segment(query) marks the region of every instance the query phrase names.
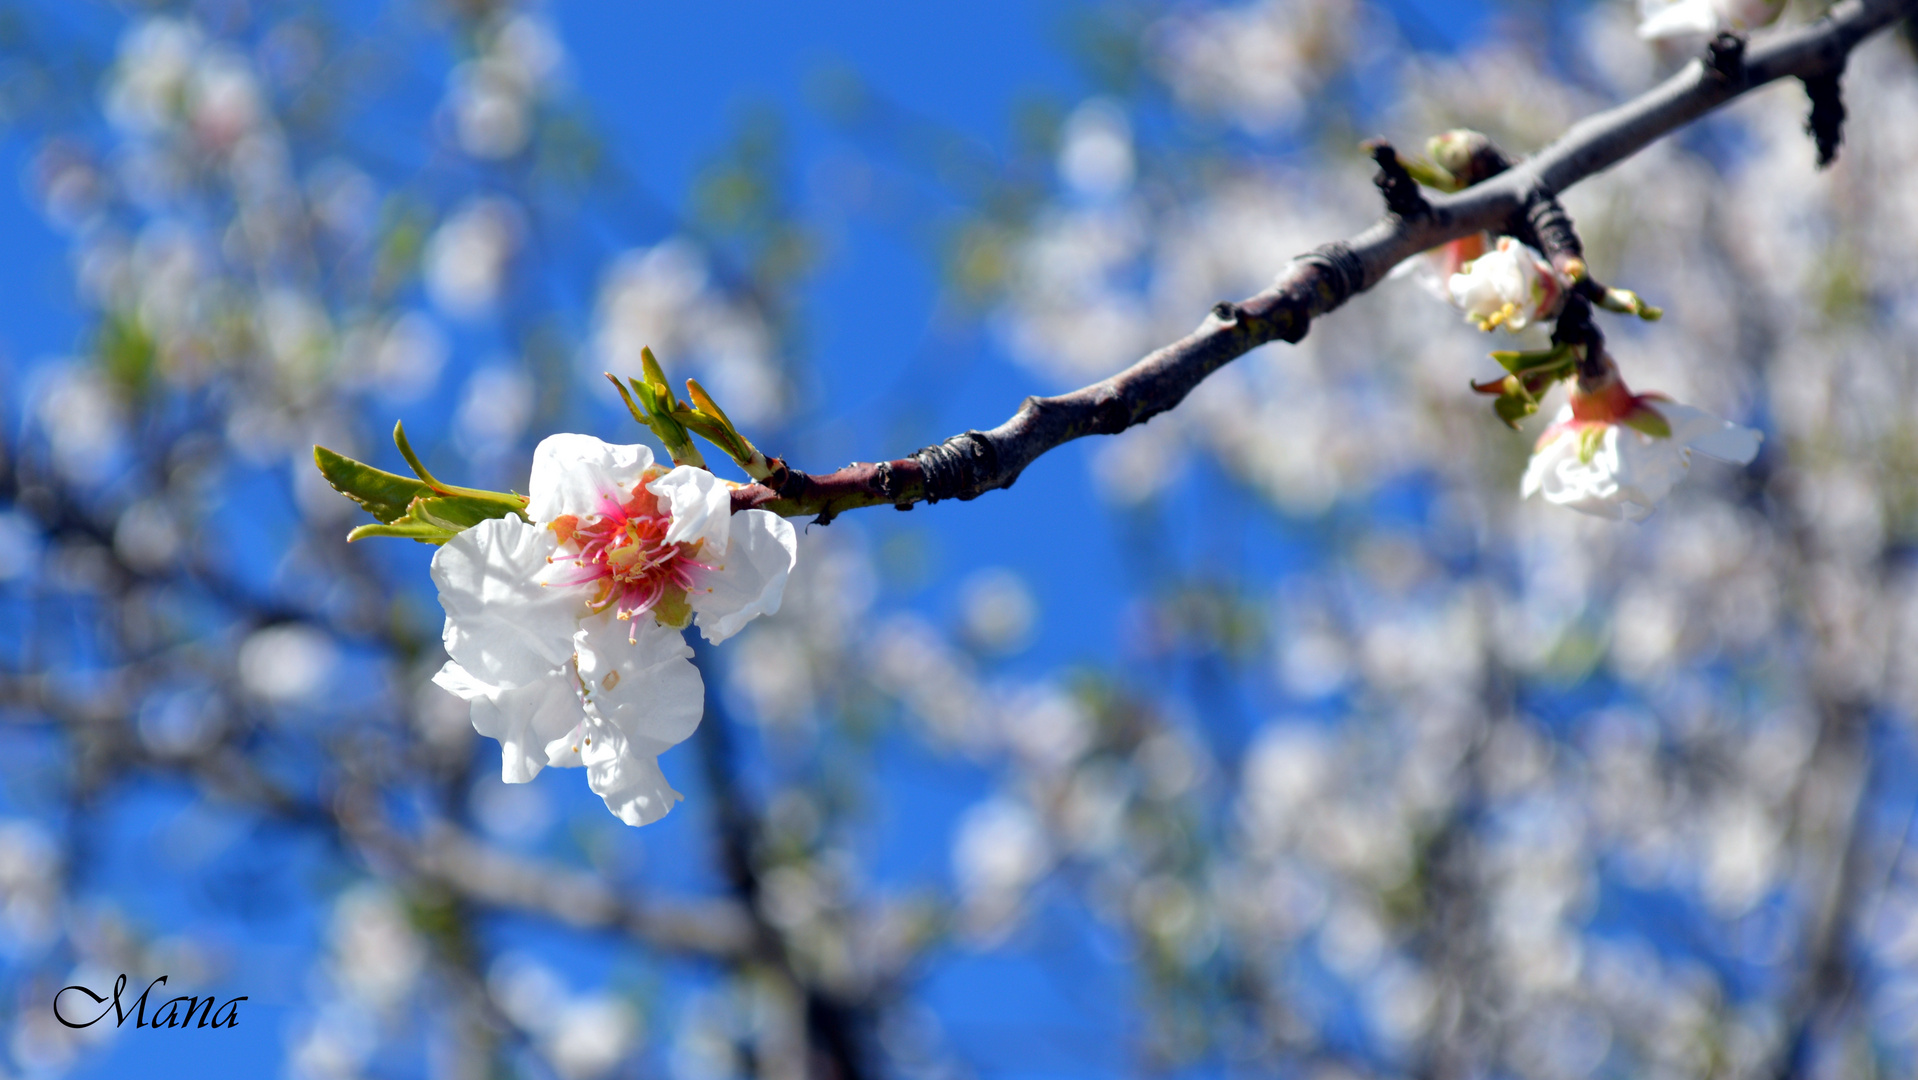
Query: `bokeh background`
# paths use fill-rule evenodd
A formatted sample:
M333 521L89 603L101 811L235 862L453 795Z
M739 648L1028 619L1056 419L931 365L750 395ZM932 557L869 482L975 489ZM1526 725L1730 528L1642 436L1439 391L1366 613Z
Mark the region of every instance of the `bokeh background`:
M386 432L398 418L442 478L523 490L532 444L555 430L642 439L600 377L653 346L674 376L697 375L759 445L813 471L906 452L1115 371L1379 212L1358 140L1476 126L1520 154L1674 69L1687 49L1639 42L1626 0L1237 0L1228 4L998 0L951 4L474 0L13 1L0 7L0 241L0 1077L401 1078L1296 1076L1314 1078L1911 1076L1918 1065L1918 860L1905 854L1918 800L1918 572L1918 72L1908 41L1884 34L1851 60L1848 140L1834 168L1816 172L1797 85L1763 89L1570 195L1596 273L1666 307L1663 323L1606 326L1627 379L1766 431L1751 469L1702 463L1648 524L1626 527L1517 499L1532 433L1511 434L1467 388L1496 346L1408 278L1356 299L1297 345L1257 350L1145 428L1066 446L990 497L809 526L783 611L700 658L710 697L701 732L662 761L687 800L656 826L627 829L567 770L508 787L458 701L427 682L443 659L425 546L343 538L360 517L310 466L314 442L399 469ZM55 990L120 974L247 1001L231 1031L66 1030L51 1015Z

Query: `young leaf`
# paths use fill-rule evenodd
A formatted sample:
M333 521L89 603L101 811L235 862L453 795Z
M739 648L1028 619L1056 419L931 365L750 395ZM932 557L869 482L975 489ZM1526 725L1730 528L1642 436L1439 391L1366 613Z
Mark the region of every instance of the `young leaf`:
M405 516L411 503L417 498L434 495L433 489L419 480L386 472L317 445L314 449L315 462L322 475L334 489L360 505L381 522L392 523Z
M428 495L414 499L403 517L377 524L362 525L349 533L348 542L374 536L412 539L423 543L442 544L464 530L490 518L503 517L514 511L498 501L464 496L440 496Z

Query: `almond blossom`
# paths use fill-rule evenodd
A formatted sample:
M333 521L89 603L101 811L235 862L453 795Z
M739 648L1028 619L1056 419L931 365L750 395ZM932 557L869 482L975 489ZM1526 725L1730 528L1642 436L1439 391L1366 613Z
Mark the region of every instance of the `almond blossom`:
M1524 498L1538 494L1550 502L1599 517L1636 522L1646 519L1688 470L1692 451L1733 464L1747 464L1756 456L1763 434L1655 394L1633 395L1614 374L1597 390L1574 389L1570 400L1539 439L1520 486Z
M1423 289L1448 303L1453 302L1449 284L1452 277L1465 269L1470 263L1486 254L1490 243L1489 234L1478 232L1450 241L1399 263L1388 274L1389 279L1411 278Z
M1779 17L1784 7L1784 0L1640 0L1641 23L1638 28L1639 37L1650 40L1696 35L1710 35L1725 31L1746 31L1768 25Z
M1514 333L1539 320L1554 317L1560 308L1567 284L1539 252L1511 237L1500 237L1494 249L1465 263L1460 271L1449 276L1446 288L1452 303L1466 312L1467 319L1486 332L1501 326Z
M642 826L658 819L681 797L664 779L656 758L695 731L703 712L703 683L679 628L695 622L710 643L726 640L754 617L777 611L797 551L791 523L762 510L731 514L730 486L702 468L656 466L647 447L610 445L588 435L562 434L546 438L535 451L525 522L513 516L487 520L453 537L433 557L432 572L446 616L443 641L450 658L434 682L470 702L473 727L502 744L502 778L509 783L529 782L544 766L585 767L590 787L623 822Z

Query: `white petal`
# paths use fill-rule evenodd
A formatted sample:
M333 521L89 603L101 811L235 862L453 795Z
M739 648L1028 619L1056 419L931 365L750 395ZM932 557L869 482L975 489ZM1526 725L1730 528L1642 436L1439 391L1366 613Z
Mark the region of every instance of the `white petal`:
M1642 520L1656 503L1643 504L1640 492L1619 478L1624 470L1620 449L1621 428L1607 428L1589 462L1579 459L1581 440L1577 432L1568 432L1536 450L1522 486L1527 495L1537 493L1547 502L1610 520Z
M485 684L451 661L433 679L438 685L472 702L471 719L477 733L500 741L502 753L502 779L510 784L530 781L546 763L546 743L577 726L584 716L569 667L555 669L542 678L521 687L502 688Z
M537 523L548 523L565 514L583 518L598 514L605 498L621 504L629 499L653 460L651 450L644 445L611 445L589 435L564 433L546 437L536 448L529 483L528 515Z
M499 687L528 684L571 658L576 621L585 608L581 590L543 587L535 581L557 544L550 530L509 517L483 521L446 542L433 557L431 570L446 617L442 638L448 655L476 678Z
M1651 5L1640 4L1645 17L1636 31L1642 39L1653 40L1693 34L1711 34L1723 28L1724 24L1714 0L1677 0L1654 9Z
M609 810L628 825L642 826L660 820L682 796L666 780L658 763L658 755L664 747L643 739L627 739L609 734L595 739L587 765L589 787L603 798Z
M444 689L468 701L495 693L500 688L476 678L454 661L448 661L435 675L432 681Z
M756 616L777 612L782 600L784 587L796 559L796 534L790 521L764 510L747 510L734 517L730 546L722 562L700 576L687 598L697 617L697 624L708 641L717 644L735 634Z
M630 738L646 738L664 749L683 741L694 732L703 714L703 683L698 669L691 661L693 651L679 630L658 625L649 615L640 615L637 624L616 620L609 613L584 621L576 639L579 673L599 716Z
M1761 432L1725 420L1699 409L1678 403L1660 401L1654 406L1672 427L1672 440L1713 458L1735 464L1748 464L1756 455L1763 437Z
M689 543L705 540L703 551L708 554L726 552L729 539L731 511L731 489L712 472L682 464L648 486L648 490L661 497L660 510L670 512L672 521L665 538L666 543Z

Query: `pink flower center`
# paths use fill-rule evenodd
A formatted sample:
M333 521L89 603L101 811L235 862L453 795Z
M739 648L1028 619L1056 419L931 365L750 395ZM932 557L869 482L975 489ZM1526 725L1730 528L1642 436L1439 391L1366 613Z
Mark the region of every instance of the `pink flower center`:
M630 620L653 609L667 596L693 588L695 571L712 568L696 560L700 543L667 543L665 538L672 524L670 513L658 510L660 499L645 489L644 482L634 487L632 498L622 504L609 497L602 498L598 514L583 522L571 514L555 519L550 526L559 537L561 553L553 561L571 560L578 569L575 575L552 583L560 585L599 584L590 607L597 613L612 605L619 620Z

